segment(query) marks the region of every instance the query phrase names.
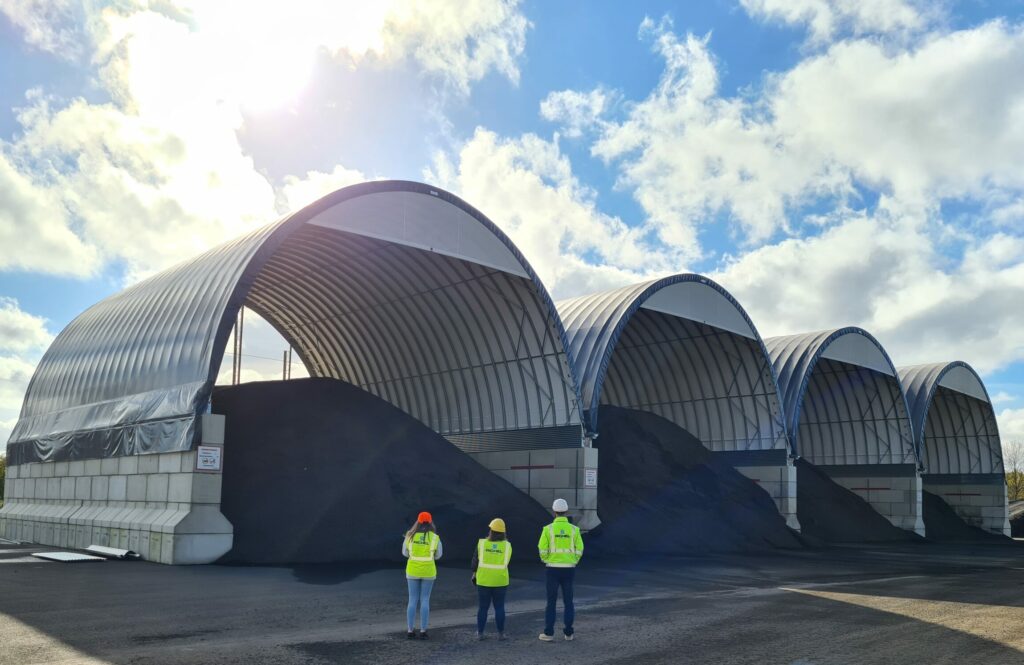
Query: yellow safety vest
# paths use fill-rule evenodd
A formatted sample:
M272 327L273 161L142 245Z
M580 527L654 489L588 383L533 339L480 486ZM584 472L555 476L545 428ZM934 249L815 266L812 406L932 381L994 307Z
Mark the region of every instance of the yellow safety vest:
M417 578L436 578L436 566L434 556L438 548L439 538L435 532L417 532L410 538L406 538L406 544L409 554L406 570L407 576Z
M556 567L571 568L576 566L582 556L583 550L583 544L579 528L569 523L565 517L558 517L550 524L543 528L538 545L541 560L549 567Z
M476 574L476 582L478 586L489 587L500 587L509 585L509 576L508 567L512 552L511 544L507 541L493 541L486 539L478 540L477 557L478 564Z

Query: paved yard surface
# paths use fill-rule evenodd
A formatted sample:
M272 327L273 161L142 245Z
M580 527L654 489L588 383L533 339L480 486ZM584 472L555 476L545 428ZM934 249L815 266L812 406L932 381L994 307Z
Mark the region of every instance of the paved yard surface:
M577 641L540 643L536 638L542 627L542 568L517 565L509 598L509 642L475 641L475 594L464 567L442 567L432 600L431 641L410 643L404 639L405 581L401 570L358 567L243 568L211 566L178 568L135 562L62 564L43 562L26 556L37 549L0 544L0 664L57 663L311 663L538 663L551 661L589 663L769 663L792 664L1024 663L1024 543L1013 546L937 546L840 548L787 555L609 562L584 561L578 577Z

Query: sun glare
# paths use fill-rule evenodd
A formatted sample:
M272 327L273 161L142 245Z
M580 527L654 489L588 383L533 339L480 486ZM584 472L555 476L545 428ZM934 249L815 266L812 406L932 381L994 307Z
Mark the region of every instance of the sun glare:
M316 0L296 0L283 5L259 2L247 4L243 12L238 12L236 4L215 2L196 2L187 6L197 33L213 76L219 79L226 88L224 94L247 110L256 111L277 108L294 100L310 83L319 49L334 54L344 51L355 60L371 52L382 53L384 48L383 33L390 15L396 9L392 2L323 2Z

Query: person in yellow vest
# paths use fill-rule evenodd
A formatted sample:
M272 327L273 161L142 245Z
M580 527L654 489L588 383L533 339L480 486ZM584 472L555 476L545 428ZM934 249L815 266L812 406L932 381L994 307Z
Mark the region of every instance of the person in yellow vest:
M477 636L479 640L484 640L484 632L490 607L493 603L496 624L499 640L505 640L505 599L509 581L509 564L512 554L512 547L507 538L506 526L502 518L495 518L489 524L489 532L487 537L479 540L472 558L471 567L474 572L472 578L477 586L479 603L477 618Z
M409 597L407 611L407 639L415 639L418 635L414 629L414 622L418 605L420 614L420 639L428 639L429 601L432 588L436 578L436 560L442 557L442 545L429 512L420 512L417 521L408 531L403 542L402 553L408 559L406 569Z
M539 635L540 641L553 641L558 591L561 588L563 601L564 639L570 642L574 637L574 614L573 587L575 568L582 556L584 547L579 528L569 522L567 518L568 504L564 499L559 498L554 501L552 508L555 518L553 522L543 528L538 545L540 558L546 566L546 585L547 599L544 632Z

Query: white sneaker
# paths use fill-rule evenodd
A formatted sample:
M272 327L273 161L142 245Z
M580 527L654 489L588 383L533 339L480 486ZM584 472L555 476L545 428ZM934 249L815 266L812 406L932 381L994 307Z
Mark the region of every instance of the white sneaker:
M554 641L554 639L553 635L548 635L545 633L541 633L538 639L542 641L549 642Z
M567 634L569 635L564 635L565 642L566 641L573 641L574 637L574 635L572 634Z

